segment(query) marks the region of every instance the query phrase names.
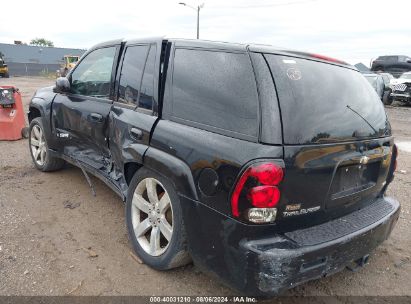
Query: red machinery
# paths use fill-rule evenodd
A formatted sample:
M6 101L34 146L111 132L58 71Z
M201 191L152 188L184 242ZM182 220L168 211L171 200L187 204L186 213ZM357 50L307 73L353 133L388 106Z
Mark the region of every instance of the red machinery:
M23 106L20 91L19 93L18 89L12 86L0 86L0 140L17 140L22 138L25 127L25 123Z

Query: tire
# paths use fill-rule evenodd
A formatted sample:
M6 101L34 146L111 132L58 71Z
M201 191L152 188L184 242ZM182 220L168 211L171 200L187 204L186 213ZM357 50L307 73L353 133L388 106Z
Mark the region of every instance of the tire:
M383 96L382 100L384 105L390 105L392 102L393 101L391 97L390 96L390 91L385 91L383 95Z
M5 73L4 76L4 78L9 78L9 73Z
M29 128L29 148L31 157L33 162L37 169L44 172L55 171L61 169L66 162L62 159L51 156L48 150L47 138L45 135L44 129L41 117L37 117L31 121ZM36 155L36 150L38 152Z
M171 182L158 174L144 168L140 168L136 173L131 180L126 201L126 223L129 236L135 252L141 259L144 263L157 270L165 270L174 268L188 264L191 260L187 248L187 241L181 206L179 198ZM150 202L156 201L155 197L160 201L159 207ZM168 201L169 207L161 209L161 201L164 207ZM150 197L148 193L148 189L154 189ZM151 241L157 238L158 242ZM164 235L163 231L169 231ZM168 233L168 241L166 235Z

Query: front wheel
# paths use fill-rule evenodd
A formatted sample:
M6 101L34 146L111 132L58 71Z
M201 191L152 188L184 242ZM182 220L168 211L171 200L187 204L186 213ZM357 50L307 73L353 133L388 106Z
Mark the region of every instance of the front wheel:
M39 117L32 120L29 127L29 143L30 153L34 164L36 168L44 172L49 171L54 171L62 168L65 162L62 159L53 157L49 154L47 140L45 134L44 129L41 118Z
M159 175L142 167L134 176L130 184L126 204L126 220L129 237L132 243L134 250L144 263L158 270L164 270L182 266L190 262L190 258L187 249L186 235L179 198L171 182Z
M383 96L382 100L384 105L390 105L392 102L393 101L391 95L390 97L391 92L389 91L385 91L383 95Z

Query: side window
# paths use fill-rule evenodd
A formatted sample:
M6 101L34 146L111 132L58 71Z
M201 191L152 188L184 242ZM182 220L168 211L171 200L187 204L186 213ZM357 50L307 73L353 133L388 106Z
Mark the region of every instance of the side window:
M256 138L258 127L258 100L255 79L250 60L248 55L244 53L232 53L202 50L176 49L174 60L173 85L173 102L172 115L175 119L191 122L195 126L209 126L214 131L223 130Z
M90 53L80 62L71 75L71 92L75 94L104 98L108 98L110 94L111 80L113 63L116 51L116 47L108 47L95 50Z
M119 101L124 103L133 105L137 105L138 101L138 93L139 93L142 76L149 46L147 45L140 45L136 46L130 46L126 49L122 65L122 68L119 83Z
M399 56L399 61L402 62L407 62L411 59L409 57L405 56Z
M154 88L154 75L156 55L156 45L151 45L144 71L140 92L140 98L138 106L139 108L152 109L153 104Z
M398 56L387 56L387 59L385 60L392 62L398 61Z

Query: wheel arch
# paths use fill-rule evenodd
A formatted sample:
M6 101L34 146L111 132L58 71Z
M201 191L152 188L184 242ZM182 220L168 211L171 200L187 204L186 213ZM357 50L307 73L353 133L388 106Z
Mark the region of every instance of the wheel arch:
M41 117L42 115L41 111L36 107L34 106L30 106L29 109L28 116L28 120L30 124L32 120L38 117Z
M37 97L33 97L29 105L29 109L28 116L29 124L34 118L41 117L46 118L48 122L51 109L51 103L53 102L49 102L42 98Z
M177 193L185 196L194 200L198 200L198 196L195 185L193 176L189 167L186 163L176 157L155 148L149 147L144 156L144 167L153 171L157 173L170 180L174 186Z
M132 179L135 174L139 169L143 167L143 164L136 162L128 162L124 164L124 177L127 184L127 186L129 186Z

